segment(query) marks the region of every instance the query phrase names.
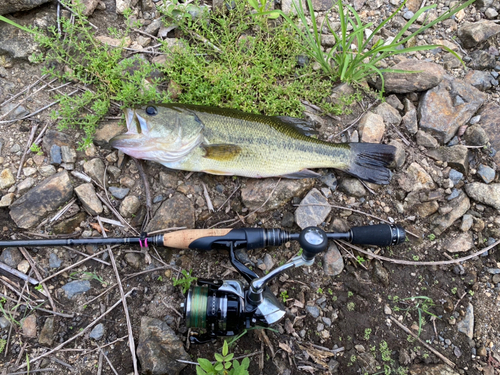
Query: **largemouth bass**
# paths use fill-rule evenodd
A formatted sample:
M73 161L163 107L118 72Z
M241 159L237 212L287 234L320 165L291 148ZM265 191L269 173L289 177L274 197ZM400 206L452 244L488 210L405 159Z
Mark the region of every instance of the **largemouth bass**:
M389 145L365 143L344 143L336 144L323 141L307 136L297 129L297 124L304 120L287 117L273 117L251 114L229 109L180 104L168 104L166 105L152 105L126 110L126 121L128 132L113 138L110 142L112 146L135 158L154 161L173 169L202 172L219 175L235 175L256 178L273 177L300 178L319 177L318 173L312 171L307 168L336 168L366 181L380 184L388 184L392 175L387 167L394 159L395 148Z

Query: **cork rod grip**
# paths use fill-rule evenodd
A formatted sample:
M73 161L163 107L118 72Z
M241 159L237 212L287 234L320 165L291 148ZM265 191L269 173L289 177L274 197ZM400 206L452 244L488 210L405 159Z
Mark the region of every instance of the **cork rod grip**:
M189 245L194 241L198 239L203 237L214 236L223 236L233 229L230 228L222 228L218 229L194 229L182 230L169 233L164 235L163 242L164 246L173 248L184 249L189 249Z

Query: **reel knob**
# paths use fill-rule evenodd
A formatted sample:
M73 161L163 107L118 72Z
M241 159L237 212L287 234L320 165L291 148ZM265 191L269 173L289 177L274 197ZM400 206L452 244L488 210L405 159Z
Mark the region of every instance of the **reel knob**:
M319 228L315 227L308 227L300 232L298 241L300 245L303 250L302 257L305 261L309 261L313 260L316 255L321 252L325 251L328 246L328 240L326 232Z

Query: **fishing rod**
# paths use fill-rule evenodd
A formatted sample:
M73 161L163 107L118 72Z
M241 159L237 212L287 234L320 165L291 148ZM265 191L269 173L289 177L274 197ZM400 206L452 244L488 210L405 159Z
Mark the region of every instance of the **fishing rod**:
M328 233L317 227L307 227L299 233L293 233L279 229L250 228L198 229L182 230L161 235L149 236L143 232L140 237L118 238L53 239L33 240L18 240L0 241L0 247L24 247L137 244L141 247L153 245L182 249L189 249L203 251L226 249L229 253L231 263L246 281L236 280L197 279L197 286L190 287L182 306L187 328L199 328L205 330L204 334L190 336L191 343L206 343L220 336L233 336L252 326L268 326L277 322L285 315L285 308L268 287L270 281L289 268L312 265L316 255L327 249L329 240L344 240L353 244L384 246L396 245L405 241L406 237L405 231L401 226L388 224L353 227L346 232L338 233ZM279 246L290 241L298 241L301 247L302 253L261 277L242 263L235 254L236 249L253 249Z

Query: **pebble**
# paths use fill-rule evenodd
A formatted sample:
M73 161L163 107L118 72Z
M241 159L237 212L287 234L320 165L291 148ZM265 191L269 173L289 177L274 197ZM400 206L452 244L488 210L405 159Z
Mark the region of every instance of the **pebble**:
M263 259L263 261L266 267L266 269L270 271L274 266L274 261L271 255L267 253L266 253Z
M28 177L17 186L17 190L18 194L22 194L24 193L33 187L35 183L35 181L33 178L29 177Z
M23 260L17 265L17 269L21 272L25 274L27 274L30 268L30 265L28 261L27 260Z
M120 199L120 200L125 198L129 192L130 190L129 188L125 188L109 187L109 191L115 198Z
M104 325L101 323L100 323L93 328L89 335L89 337L95 340L101 340L104 335Z
M487 268L488 273L493 274L493 275L500 274L500 268Z
M43 326L39 337L38 342L43 345L50 346L52 345L54 338L54 318L52 317L48 317L45 321L44 326Z
M37 331L36 316L34 315L29 315L29 316L22 320L21 324L23 333L24 336L29 337L36 337Z
M15 179L10 169L4 169L0 174L0 190L1 190L9 188L15 184Z
M327 317L322 317L322 320L324 324L328 327L330 327L332 323L331 319Z
M410 11L407 11L403 14L403 18L407 19L405 20L409 20L414 16L414 12Z
M11 324L11 323L8 319L3 316L0 316L0 329L4 329L9 327Z
M318 323L317 326L317 332L319 332L323 331L325 327L323 323Z
M49 267L52 268L58 268L61 266L62 262L62 260L54 253L50 253L49 258Z
M123 217L128 218L132 217L138 211L140 207L140 201L138 197L134 196L128 196L123 199L119 209L120 213Z
M66 295L66 297L70 299L77 295L84 293L90 290L91 288L90 281L86 280L76 280L65 284L62 288Z
M314 306L306 306L306 311L314 318L318 318L320 315L320 311L318 307Z
M323 256L323 268L325 275L333 277L339 275L344 270L344 265L343 258L335 243L331 242L328 249Z
M53 144L50 149L50 164L56 165L60 165L62 163L62 159L61 150L60 146Z
M0 208L7 207L8 207L13 203L15 196L15 194L13 193L7 193L6 195L2 196L2 198L0 200Z
M48 177L56 173L56 168L52 165L47 165L45 166L41 166L39 169L40 175L43 177Z
M486 184L488 184L495 180L495 170L483 164L480 164L480 165L477 172Z
M331 210L327 199L320 191L315 188L313 188L301 202L295 213L295 220L301 229L311 226L319 226L326 218Z
M455 185L459 183L463 178L464 174L454 169L451 169L449 175L450 180L454 183L452 184Z
M471 340L473 339L474 319L474 310L473 305L469 303L466 312L464 319L457 324L457 328L459 332L463 333L468 336Z

